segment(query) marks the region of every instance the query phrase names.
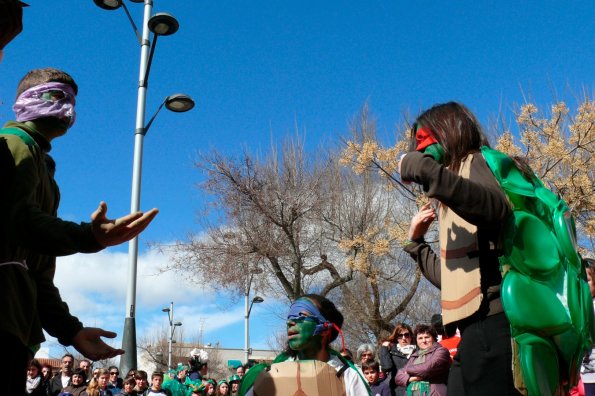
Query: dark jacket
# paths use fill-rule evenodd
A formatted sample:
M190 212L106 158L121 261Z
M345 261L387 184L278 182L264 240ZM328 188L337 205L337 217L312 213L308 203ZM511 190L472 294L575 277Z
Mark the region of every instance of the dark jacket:
M75 386L71 384L64 388L63 392L68 392L72 394L74 396L80 396L86 391L87 385L83 384L79 386Z
M50 396L56 396L60 394L62 392L63 388L62 384L61 373L59 373L50 379L49 386L49 392ZM71 383L70 378L67 385L67 386L71 385Z
M391 395L396 396L404 396L406 393L406 388L397 385L394 380L397 371L405 366L408 360L407 356L400 352L395 344L393 344L390 349L383 345L380 348L380 364L384 372L387 373L391 390Z
M428 197L437 199L466 221L478 227L477 232L479 262L481 278L481 290L484 297L478 313L481 317L503 312L500 297L500 285L502 280L498 257L501 253L501 228L512 213L510 205L505 195L481 154L475 155L471 165L469 180L464 178L442 166L431 157L418 152L410 152L404 158L401 165L402 180L415 182L421 185ZM417 262L423 274L431 283L440 288L441 278L440 257L436 255L424 240L420 239L411 243L404 248Z
M103 248L96 242L89 223L77 224L56 218L60 195L58 187L54 179L55 163L48 153L52 147L40 132L23 123L9 122L4 128L16 128L25 132L30 138L31 143L27 144L20 136L5 134L6 130L0 130L0 263L26 261L29 270L19 265L0 265L0 301L6 310L0 323L0 332L6 332L19 338L24 346L32 346L40 343L44 340L42 328L65 345L70 345L73 337L82 327L80 321L69 313L68 307L62 300L53 280L55 269L55 257L80 252L96 252Z
M416 364L415 362L422 352L418 349L412 354L404 368L400 369L397 373L395 380L398 385L407 387L409 378L412 377L420 377L425 381L430 382L430 396L446 396L448 375L450 367L450 355L447 349L436 342L422 355L426 358L423 362Z
M391 393L390 384L389 386L390 379L379 379L376 383L373 384L369 384L372 394L372 396L389 396L393 393Z

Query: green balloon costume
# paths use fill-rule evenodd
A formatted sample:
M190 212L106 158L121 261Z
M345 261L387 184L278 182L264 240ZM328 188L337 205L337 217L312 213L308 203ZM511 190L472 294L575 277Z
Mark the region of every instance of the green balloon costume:
M524 388L529 396L554 395L563 382L567 387L577 384L581 361L586 351L590 350L595 338L594 320L592 299L586 279L585 268L577 251L575 222L566 203L545 187L537 177L527 180L509 156L484 146L482 153L488 165L512 204L514 214L505 226L504 239L504 253L500 258L503 277L501 294L505 313L510 321L513 339L515 386L520 389Z

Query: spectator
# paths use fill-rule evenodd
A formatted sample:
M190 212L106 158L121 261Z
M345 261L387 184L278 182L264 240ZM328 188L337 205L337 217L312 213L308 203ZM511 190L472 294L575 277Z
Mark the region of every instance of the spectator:
M205 384L206 388L206 393L204 393L208 396L212 396L216 394L216 391L217 385L214 379L208 379Z
M30 359L30 351L44 340L43 330L56 337L61 344L74 346L76 350L91 359L109 358L124 352L106 344L100 337L116 337L115 333L100 329L83 327L82 323L70 313L53 281L56 257L81 252L91 253L132 239L146 227L156 214L156 210L131 214L113 221L107 218L107 205L102 201L91 217L91 223L78 224L57 218L60 192L54 179L55 163L48 154L54 139L65 134L75 121L75 98L78 88L71 76L57 69L34 69L26 74L18 85L16 102L13 107L17 121L6 123L0 133L0 203L0 300L6 311L0 324L0 348L5 356L0 361L0 370L8 379L2 384L5 394L17 395L23 393L27 366Z
M90 379L91 375L91 363L89 360L85 359L84 359L79 362L79 368L83 370L87 379L87 383Z
M134 376L136 383L135 390L138 395L143 395L144 393L148 388L148 380L146 371L142 370L137 370L135 373L135 378Z
M113 396L113 393L107 388L109 377L109 372L106 368L102 368L98 370L97 378L93 378L90 382L85 393L81 394L84 396Z
M337 352L329 348L329 344L336 339L341 332L341 327L343 323L343 317L332 302L326 298L316 294L307 294L294 301L289 310L286 322L287 326L288 344L285 352L277 357L273 365L286 361L315 360L322 361L337 370L337 377L341 379L345 386L346 396L370 395L370 391L366 381L358 370L354 367L352 363L346 360ZM251 368L249 373L242 382L240 388L240 395L252 396L254 382L267 366L262 364Z
M123 388L123 382L121 378L119 376L119 369L115 366L111 366L108 368L109 374L108 389L109 389L115 394L120 392Z
M200 380L207 377L208 371L208 353L204 350L195 348L190 352L189 369L188 377L193 381Z
M172 396L172 393L168 390L162 388L162 385L164 377L162 372L153 372L151 378L151 386L147 393L146 392L147 396L157 396L161 395Z
M222 379L224 380L220 380L217 385L217 391L216 395L219 396L228 396L229 394L229 384L226 380Z
M425 325L417 325L415 329L415 336L418 348L411 356L404 368L400 369L397 373L395 380L401 386L407 387L407 393L418 395L446 396L447 388L447 382L450 365L450 357L448 351L437 342L437 333L431 326Z
M237 374L240 378L241 380L244 376L245 372L244 366L242 365L241 365L236 369L236 376Z
M388 382L391 379L385 380L380 379L380 371L378 362L373 361L371 362L366 362L362 364L362 371L370 387L373 396L391 396L391 390Z
M51 396L56 396L66 387L70 384L72 373L74 361L74 357L70 353L66 353L61 360L61 369L60 373L51 379L49 388Z
M230 376L229 380L229 384L231 388L230 394L233 396L237 395L239 390L239 386L241 379L237 374Z
M138 370L134 369L130 369L126 375L125 379L126 378L132 378L134 379L136 375L136 371Z
M42 375L42 382L47 394L49 395L50 389L50 382L53 377L53 373L52 368L49 364L43 364L41 369Z
M431 320L431 324L436 330L439 339L439 343L448 350L451 357L451 363L458 350L458 345L460 341L460 336L457 332L456 327L452 326L443 326L442 318L442 314L433 314Z
M177 369L176 376L173 380L166 382L163 387L169 390L173 396L185 396L188 391L188 387L186 385L186 381L188 369L188 366L182 365L180 364Z
M114 396L137 396L137 394L135 390L134 390L136 383L135 379L132 377L128 377L123 380L123 389L117 394Z
M43 375L41 371L42 368L41 365L37 359L33 359L30 363L27 373L26 391L27 395L38 396L47 396L46 389L43 383Z
M404 367L416 347L412 342L413 332L410 326L403 323L399 323L395 327L391 335L381 344L380 351L380 363L383 371L387 373L391 390L391 395L396 396L405 396L406 392L406 387L398 386L394 380L398 370Z
M83 369L79 368L74 370L72 376L71 380L71 384L64 388L63 393L68 393L74 396L81 396L86 390L87 386L86 381L87 383L87 378L86 373Z
M373 344L366 343L359 346L356 351L358 364L361 367L364 363L376 361L376 357L375 348Z

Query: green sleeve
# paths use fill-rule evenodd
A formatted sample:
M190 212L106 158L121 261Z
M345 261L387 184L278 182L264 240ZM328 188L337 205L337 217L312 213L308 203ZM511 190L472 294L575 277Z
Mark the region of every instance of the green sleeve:
M260 363L250 368L246 374L245 374L240 383L238 393L239 396L244 396L253 386L256 379L260 373L268 369L270 367L265 363Z
M12 156L12 162L3 161L1 172L5 173L2 178L2 190L7 194L3 198L3 219L8 222L10 244L24 247L45 255L59 256L73 254L79 252L89 253L101 250L102 246L97 242L92 233L91 225L87 223L76 224L56 217L59 200L59 190L47 166L52 159L42 153L38 152L38 148L29 146L17 136L3 134L2 138L6 144Z

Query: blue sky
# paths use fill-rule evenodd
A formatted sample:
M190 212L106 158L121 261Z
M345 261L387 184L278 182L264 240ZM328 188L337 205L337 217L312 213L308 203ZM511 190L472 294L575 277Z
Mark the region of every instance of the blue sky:
M595 3L588 1L561 2L557 1L328 1L324 2L155 0L154 12L168 11L178 18L181 28L174 36L159 38L150 78L147 106L147 120L165 96L179 91L192 95L198 106L184 115L161 111L145 140L141 208L157 207L162 211L140 240L138 319L139 333L166 323L161 308L174 300L188 336L202 323L205 342L220 342L227 347L243 347L242 303L225 305L224 311L205 285L190 285L172 275L155 275L160 264L168 259L148 250L147 242L165 243L184 238L188 232L201 232L195 221L205 199L196 185L202 178L192 165L198 151L214 148L233 156L245 149L265 156L272 138L278 141L297 127L305 136L307 147L338 144L338 137L346 134L348 123L365 101L369 101L381 132L389 136L407 111L413 114L433 104L455 99L468 105L485 125L501 112L510 120L514 107L530 97L539 104L548 104L560 97L573 108L584 90L592 92L594 81ZM5 49L5 59L0 65L0 119L12 119L11 105L18 80L31 68L51 66L69 71L79 83L76 124L65 137L54 141L52 153L58 163L57 178L62 190L61 216L71 220L86 220L101 199L106 201L113 216L129 212L139 46L123 11L103 11L90 0L30 1L24 17L25 31ZM97 324L121 333L124 311L127 245L92 256L77 255L60 261L56 281L75 314L91 325ZM281 325L269 300L253 310L252 346L265 347L268 334ZM141 23L143 5L125 1L137 23Z

